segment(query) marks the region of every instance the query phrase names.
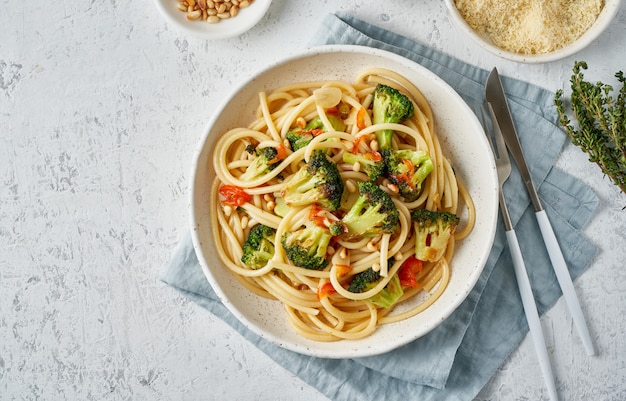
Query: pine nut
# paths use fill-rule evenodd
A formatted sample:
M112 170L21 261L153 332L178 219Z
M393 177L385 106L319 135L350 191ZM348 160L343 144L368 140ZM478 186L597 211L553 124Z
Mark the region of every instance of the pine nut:
M223 207L223 211L226 217L230 217L230 214L231 216L233 210L231 206L227 205Z
M400 191L399 190L398 186L392 183L388 183L386 186L392 193L396 194Z
M299 128L304 129L306 126L306 120L302 117L301 116L296 119L296 124Z
M381 266L380 265L379 263L373 263L372 268L372 270L376 271L376 272L380 271Z
M347 181L346 179L346 190L347 188L350 193L355 193L357 190L358 189L356 184L355 183L352 179L348 179Z
M178 10L187 14L186 18L191 21L202 19L210 23L216 23L223 19L235 18L239 13L240 9L249 7L255 0L177 0L176 6ZM306 125L305 121L301 129Z
M266 206L269 211L273 211L274 210L276 205L274 201L269 201Z
M191 12L188 12L187 17L188 20L196 20L200 18L202 14L202 11L200 10L195 10Z
M370 143L370 147L372 151L378 151L379 147L378 146L378 141L374 139Z
M343 247L342 246L340 253L339 252L339 257L342 259L346 259L348 255L347 254L347 249Z
M377 250L378 250L377 243L373 241L369 241L366 245L367 250L373 252Z
M359 172L361 167L361 166L359 162L355 162L353 165L353 171L355 172Z

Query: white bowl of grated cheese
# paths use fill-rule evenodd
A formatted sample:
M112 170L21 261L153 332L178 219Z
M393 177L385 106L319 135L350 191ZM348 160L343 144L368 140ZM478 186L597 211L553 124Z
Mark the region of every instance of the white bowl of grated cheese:
M508 60L525 63L546 63L567 57L580 51L598 38L610 24L620 8L621 0L544 0L539 2L528 0L445 0L451 16L459 29L468 35L482 48L498 56Z

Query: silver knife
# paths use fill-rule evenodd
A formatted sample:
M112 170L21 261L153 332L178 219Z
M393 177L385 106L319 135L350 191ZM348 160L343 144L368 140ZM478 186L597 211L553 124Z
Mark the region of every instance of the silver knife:
M551 262L565 300L584 347L588 355L595 355L595 349L579 302L566 263L550 222L539 198L526 163L499 75L495 67L487 78L485 96L496 117L496 121L504 137L507 146L516 164L530 195L542 236L550 257Z

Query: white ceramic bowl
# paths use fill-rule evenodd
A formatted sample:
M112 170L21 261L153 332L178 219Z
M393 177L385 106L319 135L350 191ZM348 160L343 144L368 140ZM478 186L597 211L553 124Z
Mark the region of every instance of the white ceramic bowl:
M191 224L194 246L205 275L222 302L241 322L255 333L277 345L299 353L330 358L347 358L368 356L383 353L405 344L429 332L448 317L468 295L482 271L493 243L497 214L497 179L493 156L480 124L472 111L456 92L441 79L425 68L405 58L384 51L358 46L324 46L303 51L281 60L262 70L236 88L216 111L208 123L196 154L191 183ZM288 323L286 314L280 302L262 299L245 289L221 262L214 247L209 213L210 184L215 177L212 165L213 147L220 134L233 127L246 126L253 120L258 100L258 92L270 90L289 83L329 79L353 82L361 70L372 66L391 69L403 75L419 87L431 104L443 151L449 157L456 172L466 183L477 209L476 225L472 233L462 241L457 243L453 260L451 280L448 287L437 301L422 313L410 319L380 327L370 337L352 341L345 340L331 343L310 341L294 333Z
M184 32L203 39L224 39L237 36L247 31L257 24L263 17L266 13L271 3L271 0L255 0L250 6L240 10L238 14L232 18L222 20L218 23L210 23L198 20L192 21L187 20L187 13L177 9L177 0L154 0L156 6L163 17L172 25L176 28Z
M494 45L490 38L477 33L469 25L463 18L455 5L455 0L445 0L448 9L451 17L458 29L475 41L480 47L504 59L517 62L532 64L545 63L561 59L572 55L580 51L586 47L600 36L610 24L620 8L621 0L606 0L605 5L594 24L586 32L573 42L553 52L542 54L521 54L508 51Z

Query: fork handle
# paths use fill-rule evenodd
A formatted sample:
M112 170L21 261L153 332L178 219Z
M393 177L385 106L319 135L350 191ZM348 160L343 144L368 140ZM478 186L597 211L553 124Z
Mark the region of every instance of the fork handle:
M519 245L515 230L511 229L506 232L506 236L509 246L515 273L526 317L539 362L548 391L550 400L554 401L558 400L554 377L551 366L542 328L527 272Z
M579 301L577 297L571 277L551 224L544 209L535 213L553 268L575 325L587 354L591 356L595 354L595 350Z

